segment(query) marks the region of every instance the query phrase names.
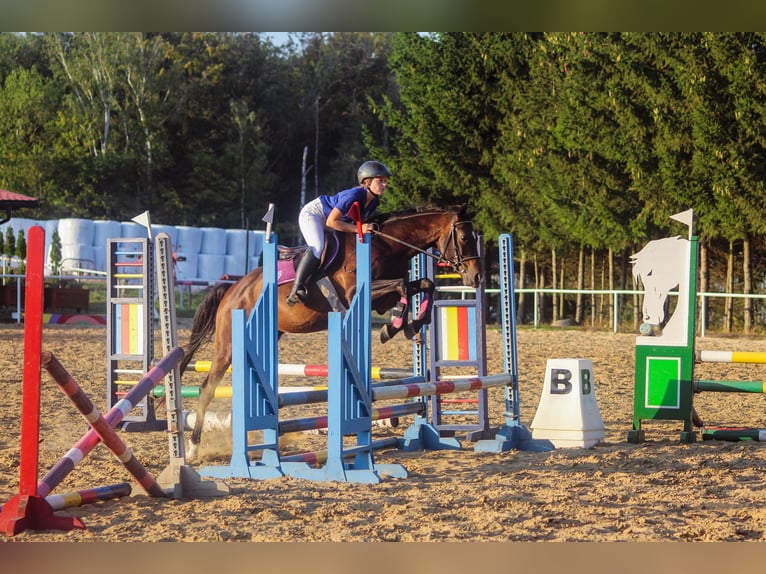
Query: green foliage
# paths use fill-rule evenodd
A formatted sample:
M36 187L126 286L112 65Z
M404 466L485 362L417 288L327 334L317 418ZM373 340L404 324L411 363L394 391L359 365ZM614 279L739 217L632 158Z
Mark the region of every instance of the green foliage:
M11 226L8 226L5 231L5 240L4 249L5 247L4 255L9 259L15 256L16 250L16 238L14 230Z
M628 251L650 237L679 231L668 215L694 207L698 232L704 241L725 243L766 234L766 220L759 211L766 191L766 48L764 33L296 33L287 48L277 48L254 33L80 33L0 34L0 187L42 199L37 218L80 217L125 220L148 208L155 222L180 225L257 227L269 203L275 203L284 242L292 241L300 202L303 150L308 146L307 199L351 187L358 164L369 158L385 161L395 174L382 203L386 211L426 203L471 205L479 231L489 238L510 230L518 246L535 252Z
M19 260L17 271L19 274L23 274L25 272L26 264L27 247L24 230L20 229L16 240L15 255Z
M51 269L51 274L55 276L61 275L62 253L62 248L60 236L57 229L54 229L51 237L50 252L49 258Z

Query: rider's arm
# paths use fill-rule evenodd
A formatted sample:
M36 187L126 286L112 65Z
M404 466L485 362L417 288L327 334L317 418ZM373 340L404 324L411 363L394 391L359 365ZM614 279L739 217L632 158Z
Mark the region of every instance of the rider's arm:
M356 233L356 227L353 223L343 220L343 213L337 208L333 208L326 220L326 226L335 230L343 232Z
M343 220L343 213L337 208L333 208L326 220L325 225L330 228L343 232L356 233L357 229L355 224L347 221ZM374 224L366 223L362 225L362 233L368 233L373 231L375 226Z

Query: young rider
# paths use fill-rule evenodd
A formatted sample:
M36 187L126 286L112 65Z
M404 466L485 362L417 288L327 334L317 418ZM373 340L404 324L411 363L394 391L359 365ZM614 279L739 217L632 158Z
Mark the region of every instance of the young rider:
M380 198L385 191L391 173L384 164L376 161L366 161L359 167L357 175L358 186L332 195L321 195L306 204L301 210L299 216L299 227L308 248L298 265L292 289L285 302L291 306L305 299L309 280L318 267L324 246L324 230L328 228L344 232L356 233L357 229L355 224L347 215L352 205L358 201L362 221L368 220L378 206ZM362 233L371 232L374 225L366 223L362 225Z

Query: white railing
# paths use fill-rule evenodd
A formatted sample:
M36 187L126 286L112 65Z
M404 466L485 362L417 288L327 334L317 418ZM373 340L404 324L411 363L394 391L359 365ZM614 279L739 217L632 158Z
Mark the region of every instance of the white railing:
M540 324L540 295L574 294L610 296L612 300L613 316L613 333L619 332L620 307L620 295L636 295L643 296L644 290L610 290L531 288L515 289L516 293L533 294L533 327L538 328ZM698 328L701 337L705 337L707 329L707 307L709 298L720 298L743 299L766 300L766 294L744 294L734 293L730 294L705 292L706 293L698 293L699 308L698 319ZM476 291L472 288L460 286L437 286L437 290L443 292L461 293L462 298ZM487 288L486 294L499 293L499 289ZM669 295L677 296L678 292L669 292ZM632 302L628 307L633 308Z
M533 294L533 326L537 329L540 325L540 296L545 295L569 294L598 295L611 297L613 312L613 323L612 328L614 333L619 333L620 303L620 295L644 295L643 290L609 290L533 288L515 289L516 293ZM766 300L766 294L732 294L707 292L698 294L699 305L698 322L698 328L701 337L705 337L707 328L707 318L708 298L721 298ZM0 284L6 284L10 281L16 281L16 311L11 314L15 321L21 323L23 304L21 297L21 287L25 276L13 274L0 274ZM68 280L81 281L85 279L90 282L101 280L105 282L104 274L84 269L78 269L82 274L78 275L56 276L46 277L46 280ZM446 293L459 293L463 299L475 294L475 288L460 286L437 286L438 291ZM178 283L175 288L180 291L181 308L183 308L184 291L185 285ZM499 294L500 290L496 288L486 288L486 294ZM670 295L677 296L677 292L671 292ZM188 294L189 303L192 295ZM632 308L632 303L626 307ZM212 284L217 282L208 282Z

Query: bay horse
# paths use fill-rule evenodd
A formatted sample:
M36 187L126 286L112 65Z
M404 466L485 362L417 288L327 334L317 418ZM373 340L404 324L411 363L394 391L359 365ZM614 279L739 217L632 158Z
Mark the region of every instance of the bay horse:
M381 314L393 309L391 322L381 327L381 341L385 342L402 330L409 339L416 335L422 325L430 322L434 284L427 278L408 282L411 257L433 247L440 255L427 254L447 264L460 274L465 286L477 288L483 279L476 235L466 205L447 208L419 208L381 216L373 222L378 224L371 241L371 297L373 310ZM189 457L195 458L200 441L205 414L215 390L231 363L231 313L233 309L252 310L262 290L262 268L257 268L233 284L226 283L210 288L195 313L191 334L180 369L181 375L201 345L213 338L214 350L210 368L201 385L196 411L197 416L190 442ZM291 307L285 302L291 287L291 281L278 286L278 336L287 333L309 333L327 329L328 313L334 309L320 289L312 280L305 301ZM329 279L341 303L347 308L356 290L356 233L339 233L340 250L339 263L319 272ZM410 324L407 314L410 298L417 293L422 293L422 302L416 318Z

